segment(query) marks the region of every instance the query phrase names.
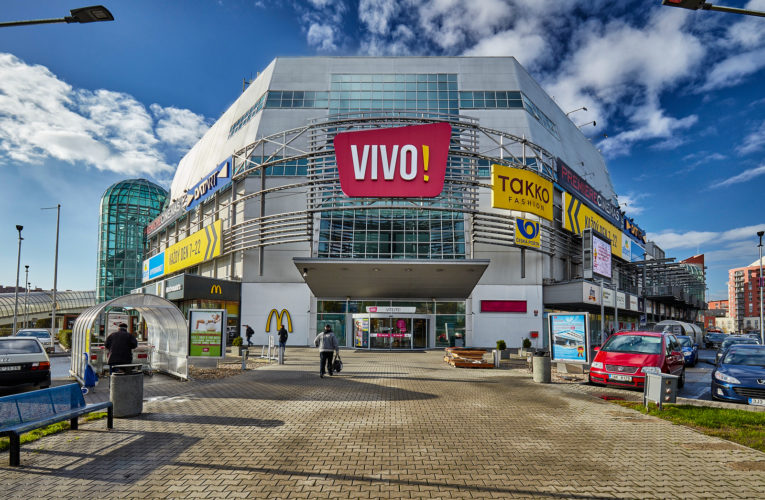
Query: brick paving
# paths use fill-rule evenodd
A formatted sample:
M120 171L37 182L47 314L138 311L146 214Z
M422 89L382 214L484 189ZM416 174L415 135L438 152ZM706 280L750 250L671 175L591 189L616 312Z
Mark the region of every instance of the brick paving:
M441 361L443 353L343 353L345 368L339 376L318 378L318 355L315 350L290 348L285 366L273 365L222 380L152 384L142 417L115 420L115 430L107 431L102 420L22 446L21 468L7 467L7 453L1 456L0 479L4 498L560 498L763 498L765 487L765 454L598 400L569 384L535 385L523 370L469 370L449 368Z

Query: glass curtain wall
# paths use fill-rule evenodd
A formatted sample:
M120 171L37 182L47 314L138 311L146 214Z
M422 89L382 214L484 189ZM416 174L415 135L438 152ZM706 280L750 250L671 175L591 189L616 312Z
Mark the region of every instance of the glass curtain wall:
M140 287L142 282L142 267L145 232L147 225L159 215L166 201L168 193L161 187L144 179L134 179L119 182L109 187L102 196L100 208L98 266L97 277L97 301L101 302L130 293L132 289Z

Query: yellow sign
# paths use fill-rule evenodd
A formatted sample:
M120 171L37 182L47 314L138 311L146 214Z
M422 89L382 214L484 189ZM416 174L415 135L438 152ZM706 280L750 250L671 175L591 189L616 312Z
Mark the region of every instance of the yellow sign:
M562 192L564 210L563 217L563 228L576 234L580 235L584 229L590 228L611 240L612 255L622 258L622 232L610 223L604 218L597 214L581 201L565 191Z
M211 286L210 293L211 295L214 294L222 295L222 289L220 285L215 284Z
M290 313L286 309L282 309L281 313L276 310L278 309L272 309L269 314L267 320L266 328L266 332L270 332L271 321L273 316L276 315L276 326L277 330L281 329L283 325L283 320L286 316L287 324L287 329L290 334L293 330Z
M538 221L534 221L521 218L516 218L516 226L514 234L515 244L521 246L538 249L541 249L540 224Z
M514 210L535 214L548 220L553 220L553 186L552 182L531 171L499 165L492 165L492 188L491 207Z
M165 262L164 264L165 274L169 274L182 269L204 262L221 255L222 243L222 224L219 219L212 224L198 231L186 238L168 247L164 253Z

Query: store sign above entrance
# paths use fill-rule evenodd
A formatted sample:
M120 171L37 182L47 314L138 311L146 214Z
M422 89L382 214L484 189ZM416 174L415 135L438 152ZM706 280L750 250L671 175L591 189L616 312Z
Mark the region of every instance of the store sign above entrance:
M197 184L186 192L183 203L184 206L187 211L192 209L218 190L225 186L231 179L232 170L231 166L232 160L230 156L219 165L202 180Z
M164 270L165 274L170 274L174 272L212 259L221 255L222 241L222 224L219 219L212 224L194 233L190 236L169 247L164 251L165 257Z
M552 182L531 171L499 165L492 165L492 188L491 207L520 211L534 214L549 220L553 219L553 186Z
M334 139L336 159L342 191L347 197L403 198L418 197L430 198L438 196L443 189L452 127L447 123L435 123L424 125L346 132L337 134Z
M623 259L622 248L622 240L623 236L622 231L616 228L605 219L597 214L580 200L563 190L562 195L562 200L564 209L563 218L563 225L564 229L578 235L582 234L583 230L590 228L610 240L612 255Z
M401 307L379 306L366 306L366 312L371 313L416 313L416 307Z
M557 158L558 182L563 189L584 200L590 207L616 227L621 228L623 217L619 207L606 198L569 167L559 158Z

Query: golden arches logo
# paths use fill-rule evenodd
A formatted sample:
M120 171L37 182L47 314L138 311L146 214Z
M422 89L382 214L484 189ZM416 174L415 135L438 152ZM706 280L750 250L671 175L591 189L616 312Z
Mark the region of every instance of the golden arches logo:
M222 295L222 289L220 285L214 284L216 285L212 285L210 290L210 294L215 294Z
M272 318L275 314L276 318L276 327L278 331L283 325L283 321L286 317L287 323L287 329L290 334L293 330L290 313L286 309L282 309L282 311L278 313L277 309L272 309L269 314L267 320L266 328L266 332L270 332L270 329Z

